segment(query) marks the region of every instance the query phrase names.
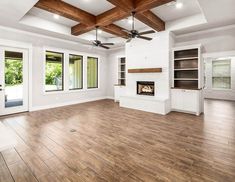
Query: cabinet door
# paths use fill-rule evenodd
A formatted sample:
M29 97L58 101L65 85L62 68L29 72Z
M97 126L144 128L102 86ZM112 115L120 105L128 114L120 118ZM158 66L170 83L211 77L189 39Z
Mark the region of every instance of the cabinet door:
M198 99L199 101L198 95L198 91L190 90L182 90L182 106L184 111L195 112L197 112L198 108Z
M179 89L175 89L171 90L171 103L172 109L178 110L182 110L183 109L182 98L182 91Z

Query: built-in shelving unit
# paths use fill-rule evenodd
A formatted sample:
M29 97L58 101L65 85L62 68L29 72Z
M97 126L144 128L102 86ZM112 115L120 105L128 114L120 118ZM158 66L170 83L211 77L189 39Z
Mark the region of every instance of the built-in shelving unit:
M126 81L126 59L125 57L121 57L119 58L118 59L117 65L118 67L118 71L117 84L114 85L114 98L115 102L119 102L120 98L120 96L122 96L125 91Z
M120 58L119 57L118 68L118 85L124 86L126 83L126 58L124 57Z
M173 72L174 70L173 76L174 74L173 82L173 86L174 88L193 89L197 89L200 87L199 84L199 73L200 63L199 65L200 57L200 49L198 48L193 48L191 49L174 50L173 53L174 60L173 61L174 69Z
M193 45L189 46L179 47L173 49L172 72L172 79L171 100L172 110L183 112L187 112L192 113L199 115L203 110L203 96L202 92L203 82L202 78L203 78L203 67L201 56L201 45Z

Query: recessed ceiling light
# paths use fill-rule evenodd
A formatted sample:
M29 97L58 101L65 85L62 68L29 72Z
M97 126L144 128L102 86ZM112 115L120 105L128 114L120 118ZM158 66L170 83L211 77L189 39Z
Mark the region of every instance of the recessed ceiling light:
M183 7L183 3L181 2L177 2L176 5L175 5L177 9L181 9Z
M54 19L59 19L61 17L59 15L55 14L53 15Z
M103 31L99 29L98 32L98 34L101 34Z

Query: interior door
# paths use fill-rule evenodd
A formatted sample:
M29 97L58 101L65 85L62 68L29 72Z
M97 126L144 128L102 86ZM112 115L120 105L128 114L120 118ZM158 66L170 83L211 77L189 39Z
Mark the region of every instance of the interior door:
M5 115L28 111L28 52L26 49L22 49L7 47L0 47L0 116Z

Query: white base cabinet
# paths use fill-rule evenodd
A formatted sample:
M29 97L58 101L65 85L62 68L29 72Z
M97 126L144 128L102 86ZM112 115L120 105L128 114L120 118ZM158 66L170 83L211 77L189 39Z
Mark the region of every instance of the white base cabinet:
M125 91L125 86L119 85L115 85L114 88L114 100L115 102L119 102L120 101L120 97L124 95Z
M196 90L178 89L171 89L171 105L172 111L177 111L199 115L203 112L204 108L203 107L203 95L202 90Z

